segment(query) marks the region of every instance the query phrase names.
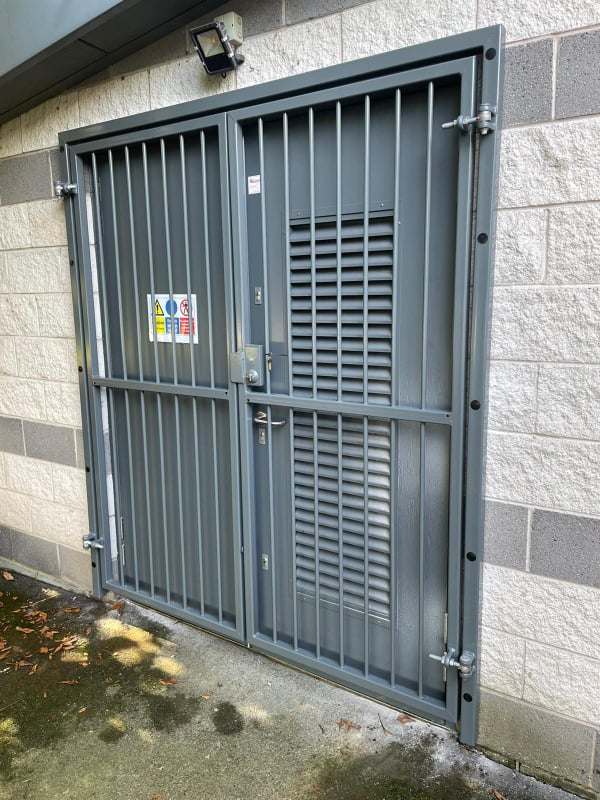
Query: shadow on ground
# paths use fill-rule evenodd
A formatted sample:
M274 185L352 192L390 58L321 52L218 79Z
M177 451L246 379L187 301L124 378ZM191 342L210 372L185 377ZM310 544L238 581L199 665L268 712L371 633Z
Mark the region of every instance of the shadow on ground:
M0 797L5 800L229 800L461 800L567 800L568 794L538 784L458 747L451 734L267 660L261 656L128 603L103 603L60 591L19 575L5 577L0 569Z

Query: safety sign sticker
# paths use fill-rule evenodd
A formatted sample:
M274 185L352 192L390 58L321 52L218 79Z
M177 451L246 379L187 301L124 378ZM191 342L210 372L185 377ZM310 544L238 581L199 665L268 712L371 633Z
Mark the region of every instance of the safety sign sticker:
M174 333L174 342L179 343L189 343L191 335L193 343L198 343L197 316L197 310L196 295L180 294L147 294L149 333L149 341L172 342Z

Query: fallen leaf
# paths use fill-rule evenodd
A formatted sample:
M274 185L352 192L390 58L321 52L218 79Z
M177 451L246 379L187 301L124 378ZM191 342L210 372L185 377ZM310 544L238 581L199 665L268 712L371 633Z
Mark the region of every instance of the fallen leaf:
M33 662L30 662L25 660L21 660L19 661L15 661L14 664L15 671L23 667L32 667L34 666Z
M78 711L77 713L79 714L84 713L87 709L87 707L81 707Z
M507 800L507 798L506 798L496 790L494 788L493 793L493 794L496 799L497 800Z
M60 684L70 685L74 685L78 684L78 680L72 679L70 680L59 681Z
M343 727L347 732L351 730L360 730L361 726L346 719L340 719L337 724L340 731Z
M171 678L167 679L159 679L159 682L163 685L168 686L170 685L184 683L184 681L181 681L175 678Z
M12 581L15 580L13 575L9 572L7 571L3 571L2 574L3 578L8 581Z
M63 609L64 613L68 613L75 614L80 612L81 608L79 607L70 607L72 608L67 608Z
M161 799L166 797L167 796L163 793L157 793L153 795L150 800L163 800Z
M85 631L85 635L88 636L91 634L92 630L92 629L88 627Z
M315 793L320 793L321 790L320 789L317 785L313 785L312 787L312 791Z
M112 610L116 610L121 616L123 612L125 607L125 603L121 601L122 602L116 602L110 606L108 610L110 611Z
M385 727L381 718L380 714L378 714L378 717L384 734L389 735L393 735L392 731L391 731Z
M54 636L59 632L56 630L48 630L43 632L46 639L47 637L48 639L53 640Z
M28 673L28 675L33 675L37 670L37 664L34 664L31 669Z
M31 634L31 633L35 632L34 629L27 628L23 628L18 626L15 626L15 630L24 634L27 635Z
M209 699L209 696L207 695L202 695L201 698L206 701L210 700Z
M47 699L47 692L43 692L43 698L46 699Z
M413 718L408 715L401 713L396 718L397 721L403 724L413 721Z
M40 655L41 654L47 654L49 650L49 648L45 646L43 646L39 648Z

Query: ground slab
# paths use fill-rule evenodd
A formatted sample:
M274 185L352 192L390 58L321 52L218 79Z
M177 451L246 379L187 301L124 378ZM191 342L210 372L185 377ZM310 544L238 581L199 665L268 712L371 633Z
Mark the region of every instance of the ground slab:
M574 796L514 772L458 745L452 733L295 671L248 650L125 601L100 602L48 586L29 578L0 571L0 797L4 800L240 800L502 800L568 800Z

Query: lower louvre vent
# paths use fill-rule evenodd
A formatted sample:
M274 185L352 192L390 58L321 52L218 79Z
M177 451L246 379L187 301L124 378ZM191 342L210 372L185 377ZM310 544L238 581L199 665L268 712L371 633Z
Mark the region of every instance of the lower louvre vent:
M298 592L315 597L318 588L321 601L329 601L339 604L343 593L343 605L363 612L368 608L369 615L390 618L390 525L391 505L390 466L391 439L390 422L320 414L294 414L294 465L296 573Z

